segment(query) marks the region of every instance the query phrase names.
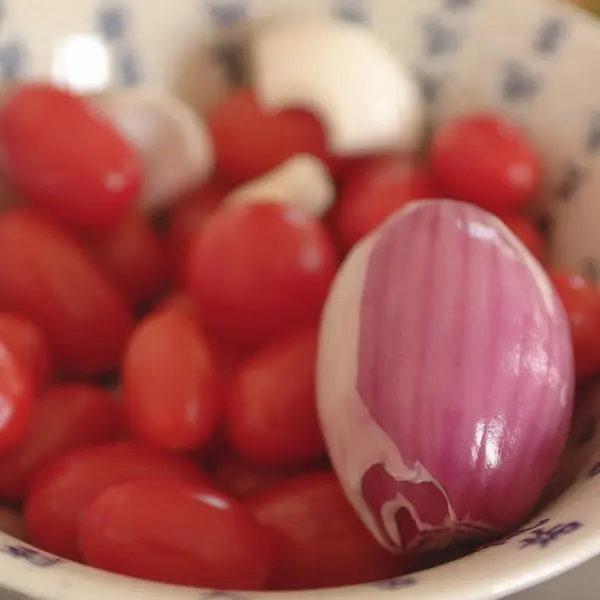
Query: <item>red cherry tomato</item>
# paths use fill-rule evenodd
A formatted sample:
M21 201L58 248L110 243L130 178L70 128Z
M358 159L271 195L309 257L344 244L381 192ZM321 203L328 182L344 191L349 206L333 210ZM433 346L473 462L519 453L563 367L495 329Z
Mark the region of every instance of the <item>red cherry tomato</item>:
M506 225L516 236L538 261L543 264L545 262L547 254L547 246L543 235L531 219L524 215L516 214L504 217L503 221Z
M268 589L292 590L351 585L389 578L399 574L401 567L397 558L382 548L360 521L347 501L335 476L331 473L318 473L295 477L279 485L246 500L245 504L259 522L273 531L276 540L273 566L268 582Z
M413 162L395 157L381 157L365 163L347 178L342 188L337 207L334 209L333 224L342 250L346 252L375 229L394 212L413 200L438 198L439 194L429 173L425 168Z
M203 468L204 468L211 473L211 480L216 466L220 461L229 451L229 447L222 427L218 426L210 440L198 451L194 453L194 457L198 459Z
M89 565L112 572L159 582L215 589L258 590L262 588L267 577L271 561L271 537L236 501L210 489L179 482L151 481L136 481L109 488L82 512L79 524L79 542L84 559Z
M179 284L185 284L185 266L192 238L204 223L216 210L224 198L228 195L233 187L220 181L214 181L207 184L200 189L189 194L175 206L170 222L168 231L170 250L171 266L175 282Z
M586 379L600 370L600 292L596 286L591 280L584 276L566 272L552 272L551 279L562 301L570 323L575 359L576 374L578 381Z
M437 181L450 197L477 205L493 213L504 214L514 211L534 199L540 187L542 171L538 154L524 132L499 116L491 114L478 114L459 118L444 125L434 136L431 152L431 160Z
M217 364L220 372L224 379L228 379L235 371L240 363L246 358L247 352L213 336L209 338L211 350ZM172 310L184 314L190 319L204 327L196 306L188 293L184 292L173 292L162 301L157 308L156 312L165 310L166 311Z
M114 226L123 218L134 204L142 188L143 164L139 156L105 117L84 98L43 83L33 83L17 87L7 99L0 112L0 147L4 171L16 189L39 208L73 227L95 230Z
M0 453L10 452L25 442L31 427L31 418L36 389L33 377L20 361L18 356L11 349L0 337Z
M25 209L16 209L0 214L0 309L22 315L36 324L46 336L59 372L75 375L91 375L110 371L119 364L124 346L133 326L132 314L121 296L109 280L96 267L77 242L44 218Z
M38 398L33 407L30 434L23 446L11 453L0 457L0 498L17 501L24 499L31 479L44 462L67 450L110 441L118 434L119 420L119 408L109 393L98 387L82 383L58 384L50 388Z
M78 560L80 556L77 537L77 525L80 511L111 486L130 481L143 479L172 480L204 485L208 484L206 476L196 464L182 457L127 442L121 442L72 451L48 462L39 470L31 483L25 509L25 520L29 538L37 545L47 551L72 560Z
M46 338L38 327L31 321L9 314L0 314L0 340L7 346L31 377L37 392L47 386L53 377L52 361Z
M5 507L0 507L0 531L1 531L16 539L25 541L26 539L25 528L21 514L16 510Z
M217 488L235 498L244 498L256 493L264 491L283 481L290 476L288 473L280 472L257 467L237 456L234 455L225 457L217 464L217 468L212 475L212 479Z
M311 464L324 453L325 447L318 420L315 393L315 377L318 334L316 328L296 333L276 341L262 350L241 366L231 382L227 400L226 428L230 444L242 457L255 464L271 468L289 468Z
M174 291L164 298L162 300L156 308L154 312L165 311L173 311L178 312L197 322L199 321L198 312L191 296L186 291Z
M327 162L332 162L327 150L327 140L324 128L314 116L307 112L299 110L287 110L279 112L269 112L260 106L253 91L246 88L241 88L231 93L219 106L209 119L209 124L214 141L217 160L217 171L232 181L241 183L261 176L274 169L296 154L311 154Z
M138 213L132 213L110 232L93 236L87 236L85 244L99 264L127 298L137 305L145 304L155 299L164 288L167 280L168 266L166 251L161 240L148 220Z
M142 441L168 449L198 449L208 442L216 428L221 406L220 376L212 355L209 344L192 320L182 313L174 311L161 311L146 318L135 330L128 344L123 365L123 377L124 399L133 432Z
M239 346L256 347L302 326L316 324L337 268L336 250L323 225L305 213L293 208L274 204L249 204L233 206L219 211L209 219L192 243L188 265L188 285L206 327L221 339Z

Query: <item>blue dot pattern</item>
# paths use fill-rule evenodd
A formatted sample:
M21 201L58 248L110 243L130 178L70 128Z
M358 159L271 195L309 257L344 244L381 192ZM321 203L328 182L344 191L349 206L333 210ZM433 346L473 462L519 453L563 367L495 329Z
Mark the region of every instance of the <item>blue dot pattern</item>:
M130 16L126 5L122 2L109 2L99 7L96 17L97 23L97 28L107 42L117 42L126 38L128 31Z
M123 87L130 87L144 83L142 60L131 38L135 28L132 12L128 2L113 0L109 0L100 4L95 16L96 28L111 48L116 68L116 83Z
M247 10L247 2L243 0L208 0L206 4L208 8L208 14L212 25L217 28L230 27L246 19L248 15Z
M4 42L0 42L0 79L4 81L8 81L16 79L26 74L27 50L24 41L17 38Z
M332 15L335 17L348 22L365 25L369 25L369 19L368 10L363 0L339 0L332 2Z

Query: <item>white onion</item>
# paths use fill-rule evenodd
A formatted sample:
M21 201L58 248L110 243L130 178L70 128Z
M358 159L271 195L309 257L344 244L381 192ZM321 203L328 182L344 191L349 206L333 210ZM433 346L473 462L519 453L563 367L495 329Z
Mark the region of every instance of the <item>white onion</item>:
M352 505L381 544L395 553L444 546L459 538L478 538L509 530L519 523L535 504L556 465L567 438L573 403L574 371L571 341L565 312L545 272L501 221L478 208L462 203L442 200L415 202L393 216L354 250L340 271L325 308L320 343L317 386L320 417L333 464Z

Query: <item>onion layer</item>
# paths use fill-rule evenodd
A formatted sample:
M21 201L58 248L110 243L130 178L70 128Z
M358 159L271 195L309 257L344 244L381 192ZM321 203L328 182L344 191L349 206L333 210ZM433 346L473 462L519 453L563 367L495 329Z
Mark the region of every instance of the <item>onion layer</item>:
M566 442L573 406L574 380L573 354L565 312L545 272L519 241L497 218L474 206L448 200L413 202L388 220L353 251L339 273L326 306L321 331L317 385L320 418L335 469L353 506L380 543L394 553L444 547L458 539L483 537L509 530L526 517L544 488Z

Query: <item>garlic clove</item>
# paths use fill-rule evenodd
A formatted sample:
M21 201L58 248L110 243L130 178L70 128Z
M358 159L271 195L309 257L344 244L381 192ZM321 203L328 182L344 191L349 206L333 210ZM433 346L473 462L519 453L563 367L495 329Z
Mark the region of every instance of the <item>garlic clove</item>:
M250 49L253 83L259 101L265 108L275 110L297 107L312 111L320 117L329 134L330 150L339 157L382 152L391 150L412 151L418 148L424 136L424 104L416 81L374 34L366 28L333 20L297 20L270 23L259 29L251 42Z
M284 162L281 166L260 178L250 182L235 190L225 199L225 203L232 204L250 203L258 201L287 204L302 209L316 218L320 218L327 212L334 202L336 193L334 183L325 164L316 157L305 154L299 154Z
M204 183L213 172L215 161L212 140L203 120L189 107L175 96L157 90L144 88L134 88L123 90L115 90L96 96L94 100L100 109L111 119L142 155L147 167L146 186L140 202L142 209L152 212L167 208L185 192Z

